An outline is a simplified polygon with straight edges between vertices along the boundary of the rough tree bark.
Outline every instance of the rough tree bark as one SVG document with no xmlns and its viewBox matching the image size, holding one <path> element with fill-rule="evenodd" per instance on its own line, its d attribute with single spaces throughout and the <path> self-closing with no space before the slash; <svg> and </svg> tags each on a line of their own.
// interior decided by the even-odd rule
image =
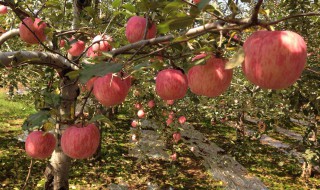
<svg viewBox="0 0 320 190">
<path fill-rule="evenodd" d="M 58 119 L 58 123 L 55 130 L 57 139 L 58 139 L 58 144 L 54 152 L 46 169 L 45 174 L 47 180 L 45 185 L 45 189 L 52 190 L 65 190 L 69 189 L 68 177 L 69 171 L 71 164 L 71 159 L 63 153 L 61 149 L 60 142 L 60 138 L 63 131 L 68 125 L 72 124 L 75 116 L 75 112 L 76 100 L 79 94 L 79 90 L 78 83 L 75 81 L 71 80 L 67 77 L 63 77 L 60 84 L 61 96 L 60 111 L 60 116 Z"/>
</svg>

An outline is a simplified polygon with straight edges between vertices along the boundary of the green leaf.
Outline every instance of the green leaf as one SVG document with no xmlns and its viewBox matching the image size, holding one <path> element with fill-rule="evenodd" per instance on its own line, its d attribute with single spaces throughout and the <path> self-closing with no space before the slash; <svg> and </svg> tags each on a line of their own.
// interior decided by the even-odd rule
<svg viewBox="0 0 320 190">
<path fill-rule="evenodd" d="M 46 110 L 40 110 L 40 111 L 36 113 L 29 116 L 24 122 L 22 126 L 22 129 L 25 130 L 32 130 L 40 127 L 47 121 L 50 116 L 50 112 Z"/>
<path fill-rule="evenodd" d="M 110 63 L 104 62 L 106 63 L 101 63 L 93 65 L 84 65 L 84 69 L 80 72 L 80 76 L 79 79 L 81 83 L 85 83 L 91 78 L 94 76 L 103 76 L 107 74 L 108 73 L 114 73 L 118 72 L 122 69 L 123 65 L 124 64 L 114 63 Z"/>
<path fill-rule="evenodd" d="M 134 66 L 133 69 L 134 70 L 138 70 L 142 68 L 146 68 L 150 66 L 150 63 L 146 62 L 139 64 Z"/>
<path fill-rule="evenodd" d="M 103 115 L 95 115 L 95 116 L 91 118 L 89 122 L 91 123 L 96 122 L 96 121 L 105 123 L 110 126 L 113 127 L 115 127 L 109 118 Z"/>
<path fill-rule="evenodd" d="M 225 68 L 226 69 L 232 69 L 236 67 L 241 65 L 243 63 L 245 56 L 245 54 L 243 48 L 241 47 L 238 51 L 238 52 L 234 54 L 232 58 L 226 63 Z"/>
<path fill-rule="evenodd" d="M 127 3 L 129 4 L 125 4 L 121 6 L 130 12 L 133 13 L 137 12 L 136 11 L 135 7 L 131 4 Z"/>
<path fill-rule="evenodd" d="M 175 2 L 172 2 L 166 5 L 164 9 L 163 8 L 163 13 L 167 14 L 171 13 L 171 12 L 176 10 L 183 6 L 184 6 L 184 4 L 178 1 L 173 1 Z"/>
<path fill-rule="evenodd" d="M 112 2 L 112 6 L 113 8 L 117 8 L 121 5 L 122 1 L 123 0 L 115 0 Z"/>
<path fill-rule="evenodd" d="M 77 79 L 75 78 L 79 77 L 80 71 L 78 70 L 76 71 L 71 71 L 66 74 L 66 76 L 67 76 L 72 80 Z"/>
<path fill-rule="evenodd" d="M 209 0 L 203 0 L 199 3 L 198 4 L 198 9 L 201 10 L 211 1 Z"/>
</svg>

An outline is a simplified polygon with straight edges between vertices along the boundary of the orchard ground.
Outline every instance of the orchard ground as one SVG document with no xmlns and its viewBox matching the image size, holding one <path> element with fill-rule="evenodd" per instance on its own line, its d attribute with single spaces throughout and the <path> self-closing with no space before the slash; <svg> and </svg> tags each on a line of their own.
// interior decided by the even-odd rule
<svg viewBox="0 0 320 190">
<path fill-rule="evenodd" d="M 178 153 L 178 158 L 176 162 L 161 160 L 138 160 L 135 158 L 127 156 L 128 150 L 132 145 L 129 140 L 130 138 L 131 116 L 123 110 L 112 121 L 116 127 L 112 127 L 104 128 L 101 158 L 98 160 L 91 159 L 87 160 L 73 160 L 73 166 L 70 172 L 70 189 L 106 189 L 111 183 L 127 185 L 131 189 L 147 189 L 148 183 L 156 184 L 160 187 L 179 189 L 223 189 L 222 182 L 213 179 L 204 166 L 201 160 L 195 157 L 193 154 L 186 146 L 182 145 L 182 149 Z M 249 170 L 250 174 L 254 175 L 260 178 L 269 189 L 320 189 L 320 174 L 312 176 L 307 182 L 300 178 L 301 171 L 300 164 L 293 158 L 288 157 L 277 149 L 265 145 L 261 145 L 259 141 L 247 140 L 240 144 L 235 142 L 236 136 L 236 132 L 234 128 L 230 126 L 232 122 L 222 123 L 218 123 L 212 126 L 208 120 L 201 123 L 193 123 L 196 129 L 204 133 L 208 139 L 212 141 L 225 150 L 228 154 L 233 156 L 244 166 Z M 29 105 L 33 105 L 24 97 L 15 97 L 9 101 L 5 89 L 0 89 L 0 162 L 1 166 L 0 177 L 0 189 L 19 189 L 24 185 L 31 159 L 25 155 L 24 144 L 16 139 L 22 133 L 21 126 L 24 120 L 27 116 L 36 111 Z M 45 182 L 43 174 L 47 160 L 40 161 L 35 159 L 31 172 L 26 189 L 42 189 Z M 272 137 L 294 146 L 299 142 L 289 138 L 270 130 L 266 133 Z M 291 126 L 289 129 L 297 133 L 303 134 L 303 127 Z"/>
</svg>

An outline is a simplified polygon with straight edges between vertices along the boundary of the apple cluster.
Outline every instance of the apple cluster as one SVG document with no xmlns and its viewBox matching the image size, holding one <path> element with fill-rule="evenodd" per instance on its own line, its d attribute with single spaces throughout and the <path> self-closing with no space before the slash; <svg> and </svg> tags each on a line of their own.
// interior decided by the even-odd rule
<svg viewBox="0 0 320 190">
<path fill-rule="evenodd" d="M 64 153 L 68 156 L 75 159 L 83 159 L 91 157 L 96 151 L 99 145 L 100 141 L 100 132 L 96 125 L 92 124 L 85 125 L 81 124 L 76 124 L 67 128 L 62 135 L 61 140 L 61 147 Z M 55 149 L 57 145 L 57 141 L 53 134 L 51 133 L 40 131 L 32 131 L 27 137 L 25 144 L 25 148 L 27 155 L 33 158 L 38 159 L 44 159 L 50 157 Z"/>
</svg>

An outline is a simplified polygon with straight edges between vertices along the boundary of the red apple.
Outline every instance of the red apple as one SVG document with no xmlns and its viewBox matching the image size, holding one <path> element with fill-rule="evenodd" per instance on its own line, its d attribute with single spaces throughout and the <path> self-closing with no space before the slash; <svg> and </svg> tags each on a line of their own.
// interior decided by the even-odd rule
<svg viewBox="0 0 320 190">
<path fill-rule="evenodd" d="M 69 53 L 73 56 L 78 56 L 82 54 L 85 49 L 85 42 L 84 42 L 81 40 L 75 40 L 77 41 L 71 44 L 71 48 L 68 50 L 68 54 Z M 73 40 L 75 39 L 71 39 L 69 40 Z"/>
<path fill-rule="evenodd" d="M 64 47 L 66 42 L 64 41 L 66 40 L 62 39 L 59 41 L 59 46 L 62 47 Z"/>
<path fill-rule="evenodd" d="M 137 114 L 139 118 L 144 118 L 145 117 L 145 113 L 143 109 L 139 109 L 141 110 L 138 110 Z"/>
<path fill-rule="evenodd" d="M 136 109 L 141 109 L 142 108 L 142 104 L 140 103 L 135 103 L 135 105 L 134 105 Z"/>
<path fill-rule="evenodd" d="M 173 105 L 174 104 L 174 100 L 166 100 L 166 104 L 169 105 Z"/>
<path fill-rule="evenodd" d="M 125 33 L 127 38 L 130 43 L 133 43 L 138 41 L 143 40 L 145 30 L 146 26 L 147 19 L 143 17 L 139 16 L 133 16 L 128 20 Z M 157 32 L 156 25 L 153 23 L 148 24 L 149 27 L 147 31 L 146 39 L 150 39 L 155 37 L 156 35 L 156 30 Z"/>
<path fill-rule="evenodd" d="M 186 122 L 186 117 L 184 116 L 180 116 L 178 119 L 179 123 L 182 124 Z"/>
<path fill-rule="evenodd" d="M 131 126 L 135 128 L 136 127 L 138 126 L 138 121 L 134 120 L 131 122 Z"/>
<path fill-rule="evenodd" d="M 177 154 L 175 153 L 170 156 L 170 157 L 172 161 L 176 161 L 177 157 Z"/>
<path fill-rule="evenodd" d="M 25 148 L 27 155 L 28 155 L 33 158 L 40 159 L 44 159 L 50 157 L 54 150 L 56 146 L 56 140 L 53 134 L 40 131 L 33 131 L 28 135 L 26 140 L 25 143 Z"/>
<path fill-rule="evenodd" d="M 106 52 L 111 50 L 112 48 L 112 46 L 108 43 L 112 41 L 113 41 L 112 37 L 111 37 L 107 35 L 102 36 L 100 35 L 96 35 L 98 36 L 94 37 L 93 41 L 92 50 L 95 52 Z"/>
<path fill-rule="evenodd" d="M 100 139 L 100 134 L 99 129 L 94 125 L 96 124 L 89 124 L 85 126 L 82 126 L 82 124 L 77 124 L 67 128 L 63 133 L 61 139 L 61 147 L 64 153 L 70 157 L 73 158 L 78 159 L 82 159 L 87 158 L 93 155 L 96 151 L 99 145 Z"/>
<path fill-rule="evenodd" d="M 168 116 L 168 118 L 173 119 L 174 119 L 175 115 L 176 114 L 172 111 L 171 111 Z"/>
<path fill-rule="evenodd" d="M 133 142 L 136 142 L 137 140 L 137 135 L 135 134 L 133 134 L 131 138 Z"/>
<path fill-rule="evenodd" d="M 225 67 L 226 60 L 218 58 L 212 56 L 207 60 L 205 65 L 198 65 L 194 66 L 189 70 L 187 74 L 188 78 L 188 82 L 190 89 L 194 94 L 212 97 L 218 96 L 222 94 L 230 86 L 232 78 L 233 70 L 226 70 Z M 196 56 L 193 60 L 199 59 L 206 56 L 206 54 L 201 54 Z"/>
<path fill-rule="evenodd" d="M 173 132 L 173 139 L 176 144 L 181 138 L 181 134 L 179 132 L 175 132 L 174 134 Z"/>
<path fill-rule="evenodd" d="M 41 19 L 37 18 L 36 17 L 34 21 L 32 18 L 28 17 L 27 16 L 24 20 L 23 18 L 23 23 L 20 23 L 19 28 L 19 30 L 20 38 L 24 41 L 30 44 L 37 44 L 39 43 L 38 39 L 39 39 L 42 42 L 46 40 L 45 29 L 47 25 L 46 23 L 41 21 Z M 29 28 L 29 29 L 25 26 L 26 24 Z M 35 35 L 39 38 L 37 39 L 35 36 Z M 23 24 L 24 22 L 25 24 L 25 25 Z"/>
<path fill-rule="evenodd" d="M 202 1 L 200 0 L 193 0 L 193 3 L 196 4 L 200 3 Z"/>
<path fill-rule="evenodd" d="M 257 31 L 250 36 L 244 43 L 245 60 L 242 66 L 243 71 L 247 79 L 254 84 L 264 89 L 281 89 L 286 88 L 296 82 L 301 75 L 306 63 L 307 55 L 307 49 L 306 44 L 302 37 L 298 34 L 290 31 Z"/>
<path fill-rule="evenodd" d="M 119 77 L 111 73 L 108 74 L 95 80 L 94 84 L 93 93 L 96 99 L 103 105 L 108 107 L 120 104 L 124 101 L 129 91 L 128 85 L 126 81 Z"/>
<path fill-rule="evenodd" d="M 89 91 L 91 90 L 92 87 L 93 89 L 94 83 L 96 80 L 97 79 L 100 77 L 92 77 L 92 78 L 88 80 L 85 86 L 86 86 L 86 90 Z"/>
<path fill-rule="evenodd" d="M 164 99 L 165 100 L 171 100 L 180 99 L 184 97 L 187 91 L 188 87 L 188 83 L 187 78 L 180 70 L 172 69 L 166 69 L 159 72 L 156 78 L 156 91 L 160 98 Z"/>
<path fill-rule="evenodd" d="M 0 14 L 6 14 L 8 10 L 7 11 L 7 6 L 1 5 L 0 6 Z"/>
<path fill-rule="evenodd" d="M 170 125 L 173 121 L 173 119 L 172 118 L 168 118 L 166 121 L 166 125 L 169 126 L 170 126 Z"/>
<path fill-rule="evenodd" d="M 155 101 L 154 100 L 150 100 L 148 103 L 148 107 L 151 108 L 153 108 L 155 105 Z"/>
</svg>

